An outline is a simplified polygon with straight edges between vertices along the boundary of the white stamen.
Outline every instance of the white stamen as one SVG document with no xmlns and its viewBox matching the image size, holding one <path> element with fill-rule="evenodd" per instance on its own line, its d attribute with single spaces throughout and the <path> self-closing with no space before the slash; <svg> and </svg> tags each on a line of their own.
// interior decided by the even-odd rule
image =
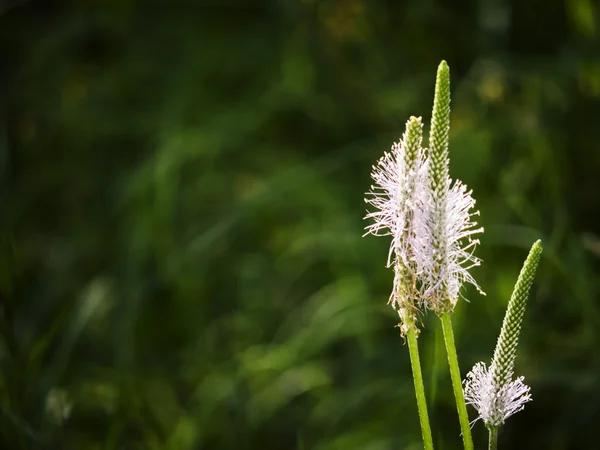
<svg viewBox="0 0 600 450">
<path fill-rule="evenodd" d="M 529 387 L 523 383 L 525 377 L 520 377 L 502 386 L 495 386 L 493 380 L 493 373 L 491 369 L 486 367 L 485 363 L 480 362 L 475 365 L 472 370 L 468 373 L 464 382 L 464 395 L 467 403 L 475 407 L 479 415 L 471 424 L 475 423 L 477 420 L 482 419 L 487 426 L 497 427 L 503 425 L 506 419 L 517 412 L 523 410 L 525 403 L 532 400 Z M 512 372 L 509 377 L 512 378 Z"/>
</svg>

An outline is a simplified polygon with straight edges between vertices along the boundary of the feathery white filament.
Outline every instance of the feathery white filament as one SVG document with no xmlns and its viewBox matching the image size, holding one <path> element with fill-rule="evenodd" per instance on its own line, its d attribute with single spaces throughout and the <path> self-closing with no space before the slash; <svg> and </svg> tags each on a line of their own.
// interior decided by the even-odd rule
<svg viewBox="0 0 600 450">
<path fill-rule="evenodd" d="M 367 226 L 365 235 L 370 234 L 377 236 L 392 235 L 392 240 L 388 254 L 387 267 L 395 266 L 394 288 L 390 300 L 394 307 L 400 307 L 398 292 L 399 285 L 402 281 L 402 271 L 415 279 L 418 271 L 415 265 L 418 258 L 414 255 L 414 251 L 421 247 L 414 242 L 423 236 L 422 230 L 416 228 L 417 223 L 414 219 L 418 212 L 426 207 L 428 183 L 427 178 L 427 163 L 422 148 L 411 166 L 407 163 L 404 145 L 405 140 L 394 144 L 390 152 L 386 152 L 373 168 L 371 176 L 375 183 L 367 194 L 366 202 L 374 207 L 374 211 L 368 213 L 366 218 L 375 220 L 372 224 Z"/>
<path fill-rule="evenodd" d="M 388 255 L 387 267 L 402 265 L 410 276 L 417 281 L 421 295 L 419 306 L 437 311 L 441 309 L 445 299 L 449 300 L 454 308 L 461 287 L 464 282 L 474 285 L 485 296 L 468 270 L 481 264 L 481 260 L 473 255 L 474 248 L 480 242 L 472 236 L 483 231 L 472 218 L 480 213 L 473 210 L 475 203 L 470 190 L 457 179 L 451 187 L 451 180 L 447 179 L 445 188 L 448 193 L 444 196 L 442 208 L 435 208 L 435 202 L 440 201 L 431 190 L 428 169 L 429 161 L 423 148 L 412 168 L 407 166 L 402 142 L 393 145 L 390 152 L 386 152 L 374 167 L 371 176 L 375 182 L 365 201 L 374 207 L 374 211 L 368 213 L 366 217 L 375 221 L 366 227 L 367 233 L 379 236 L 393 236 Z M 399 270 L 395 270 L 394 289 L 391 299 L 394 306 L 398 306 L 395 296 L 401 275 Z"/>
<path fill-rule="evenodd" d="M 366 227 L 366 234 L 381 236 L 391 235 L 392 239 L 388 253 L 387 266 L 395 268 L 394 287 L 390 300 L 394 307 L 406 306 L 433 310 L 438 314 L 454 309 L 463 283 L 471 283 L 483 294 L 469 270 L 482 262 L 472 254 L 479 241 L 472 236 L 483 231 L 472 218 L 480 213 L 473 211 L 475 203 L 470 190 L 458 180 L 452 184 L 447 172 L 439 174 L 430 167 L 434 160 L 427 157 L 427 150 L 421 147 L 421 119 L 412 117 L 407 123 L 406 130 L 401 141 L 393 145 L 390 152 L 386 152 L 373 168 L 371 175 L 375 183 L 367 194 L 366 202 L 374 207 L 374 211 L 368 212 L 366 218 L 374 221 Z M 439 175 L 443 178 L 434 182 Z"/>
<path fill-rule="evenodd" d="M 416 215 L 417 227 L 426 235 L 417 242 L 422 246 L 415 254 L 419 257 L 417 264 L 422 275 L 424 303 L 433 309 L 442 303 L 443 299 L 449 299 L 453 308 L 455 306 L 462 284 L 466 282 L 476 287 L 481 294 L 485 295 L 469 272 L 471 268 L 480 265 L 481 260 L 474 256 L 473 252 L 479 240 L 473 239 L 473 235 L 483 232 L 483 228 L 477 226 L 477 222 L 472 218 L 480 213 L 472 210 L 476 204 L 469 189 L 457 179 L 450 188 L 450 179 L 446 180 L 447 193 L 444 197 L 441 207 L 436 208 L 435 202 L 441 201 L 433 192 L 429 192 L 428 207 L 422 210 Z"/>
<path fill-rule="evenodd" d="M 520 377 L 502 386 L 495 386 L 493 379 L 493 371 L 486 367 L 485 363 L 480 362 L 475 365 L 472 370 L 468 373 L 464 382 L 464 394 L 466 402 L 474 406 L 480 415 L 471 423 L 474 423 L 481 418 L 487 426 L 497 427 L 503 425 L 505 420 L 512 415 L 524 408 L 524 404 L 532 399 L 530 393 L 530 388 L 523 383 L 524 377 Z M 512 372 L 509 377 L 512 378 Z"/>
</svg>

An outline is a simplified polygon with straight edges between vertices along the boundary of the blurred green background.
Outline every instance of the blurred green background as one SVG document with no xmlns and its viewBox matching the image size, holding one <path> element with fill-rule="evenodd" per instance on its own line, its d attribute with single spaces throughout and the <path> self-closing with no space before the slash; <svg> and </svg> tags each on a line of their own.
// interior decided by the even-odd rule
<svg viewBox="0 0 600 450">
<path fill-rule="evenodd" d="M 477 253 L 485 263 L 473 272 L 488 296 L 467 289 L 453 319 L 463 375 L 478 361 L 490 359 L 512 287 L 532 241 L 543 238 L 545 250 L 525 319 L 516 371 L 530 384 L 534 400 L 504 426 L 499 445 L 506 449 L 593 449 L 600 418 L 600 339 L 599 268 L 600 246 L 600 6 L 591 0 L 455 0 L 274 0 L 270 1 L 6 0 L 0 3 L 0 366 L 0 449 L 150 449 L 373 450 L 422 448 L 407 349 L 394 326 L 398 319 L 386 304 L 394 275 L 385 266 L 389 241 L 362 236 L 371 165 L 399 138 L 409 115 L 420 115 L 429 122 L 437 64 L 446 58 L 452 74 L 451 174 L 473 188 L 486 232 Z M 420 345 L 437 449 L 462 448 L 438 320 L 427 315 Z M 479 422 L 473 429 L 477 449 L 486 447 L 487 431 Z"/>
</svg>

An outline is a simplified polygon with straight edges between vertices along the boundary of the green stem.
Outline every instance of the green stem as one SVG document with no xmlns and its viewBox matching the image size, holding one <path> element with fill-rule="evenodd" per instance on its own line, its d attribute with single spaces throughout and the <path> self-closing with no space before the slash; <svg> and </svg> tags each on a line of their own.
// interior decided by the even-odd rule
<svg viewBox="0 0 600 450">
<path fill-rule="evenodd" d="M 408 328 L 407 337 L 413 376 L 414 385 L 420 422 L 424 446 L 425 450 L 433 450 L 433 443 L 427 408 L 419 355 L 418 348 L 416 327 L 412 324 L 408 324 Z"/>
<path fill-rule="evenodd" d="M 445 313 L 440 317 L 442 324 L 445 344 L 448 360 L 451 378 L 459 419 L 462 437 L 465 450 L 473 450 L 473 444 L 467 411 L 463 392 L 460 372 L 451 321 L 449 313 Z"/>
<path fill-rule="evenodd" d="M 497 448 L 498 432 L 498 427 L 490 427 L 489 429 L 488 427 L 489 433 L 489 441 L 488 450 L 496 450 Z"/>
</svg>

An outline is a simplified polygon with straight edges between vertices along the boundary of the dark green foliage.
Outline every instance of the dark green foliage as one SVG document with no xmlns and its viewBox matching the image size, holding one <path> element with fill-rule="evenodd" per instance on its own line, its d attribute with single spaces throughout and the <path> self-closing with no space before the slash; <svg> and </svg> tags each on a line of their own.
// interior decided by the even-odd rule
<svg viewBox="0 0 600 450">
<path fill-rule="evenodd" d="M 538 2 L 302 0 L 246 1 L 32 0 L 0 3 L 0 449 L 391 449 L 419 447 L 420 434 L 407 351 L 396 328 L 397 316 L 387 304 L 393 273 L 384 267 L 389 243 L 382 239 L 361 239 L 371 164 L 400 137 L 411 113 L 431 111 L 432 73 L 442 58 L 452 67 L 452 174 L 473 189 L 485 231 L 476 253 L 485 263 L 473 271 L 487 298 L 467 289 L 452 316 L 462 370 L 488 359 L 525 250 L 541 236 L 545 255 L 528 302 L 527 323 L 520 336 L 518 368 L 532 389 L 533 402 L 502 430 L 503 448 L 585 449 L 600 420 L 599 222 L 600 127 L 597 5 L 586 0 Z M 436 448 L 461 448 L 442 342 L 428 316 L 419 341 Z M 485 428 L 473 434 L 477 447 L 486 441 Z"/>
</svg>

